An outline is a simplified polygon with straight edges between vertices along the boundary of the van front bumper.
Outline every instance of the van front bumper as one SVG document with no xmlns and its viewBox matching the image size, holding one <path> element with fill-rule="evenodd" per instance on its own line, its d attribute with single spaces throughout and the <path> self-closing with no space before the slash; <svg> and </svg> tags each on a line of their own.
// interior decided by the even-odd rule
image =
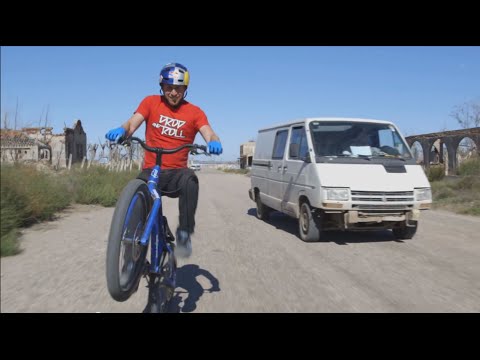
<svg viewBox="0 0 480 360">
<path fill-rule="evenodd" d="M 420 210 L 414 209 L 405 213 L 372 213 L 360 211 L 356 211 L 352 210 L 345 213 L 344 216 L 345 224 L 366 223 L 376 222 L 377 223 L 387 222 L 412 221 L 418 221 L 420 216 Z"/>
</svg>

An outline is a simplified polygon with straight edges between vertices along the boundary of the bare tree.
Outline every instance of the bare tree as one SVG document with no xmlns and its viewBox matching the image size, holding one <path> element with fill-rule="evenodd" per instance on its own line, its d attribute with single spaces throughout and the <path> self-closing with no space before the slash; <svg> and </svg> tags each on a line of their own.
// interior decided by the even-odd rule
<svg viewBox="0 0 480 360">
<path fill-rule="evenodd" d="M 42 107 L 42 111 L 39 119 L 38 127 L 41 127 L 43 114 L 44 110 Z"/>
<path fill-rule="evenodd" d="M 42 141 L 45 145 L 51 146 L 51 142 L 53 137 L 52 127 L 51 126 L 50 121 L 48 118 L 49 109 L 49 105 L 47 105 L 47 108 L 44 122 L 44 126 L 40 130 L 43 136 Z"/>
<path fill-rule="evenodd" d="M 9 129 L 8 113 L 6 111 L 4 114 L 3 129 L 5 129 L 5 130 Z"/>
<path fill-rule="evenodd" d="M 131 143 L 130 145 L 126 146 L 125 147 L 127 158 L 131 161 L 135 160 L 139 160 L 143 158 L 143 148 L 137 143 Z"/>
<path fill-rule="evenodd" d="M 17 128 L 17 122 L 18 106 L 18 98 L 17 96 L 16 107 L 15 113 L 14 124 L 14 130 L 18 129 Z"/>
<path fill-rule="evenodd" d="M 108 145 L 106 141 L 103 144 L 100 139 L 99 137 L 99 142 L 101 149 L 99 156 L 99 161 L 100 161 L 105 158 L 109 159 L 107 158 L 109 157 L 105 155 L 105 150 L 106 146 L 108 149 Z"/>
<path fill-rule="evenodd" d="M 121 151 L 120 147 L 117 143 L 113 142 L 109 142 L 108 147 L 109 145 L 109 162 L 112 163 L 116 163 L 121 160 L 122 156 L 121 155 Z"/>
<path fill-rule="evenodd" d="M 452 117 L 459 123 L 461 127 L 467 129 L 467 128 L 478 127 L 480 126 L 480 100 L 473 100 L 460 105 L 455 107 L 451 114 Z"/>
<path fill-rule="evenodd" d="M 47 108 L 45 117 L 44 126 L 45 128 L 48 127 L 50 122 L 49 123 L 48 117 L 49 109 L 49 105 L 47 105 Z"/>
<path fill-rule="evenodd" d="M 94 161 L 96 156 L 97 148 L 98 150 L 99 145 L 95 143 L 96 144 L 88 144 L 89 161 Z"/>
</svg>

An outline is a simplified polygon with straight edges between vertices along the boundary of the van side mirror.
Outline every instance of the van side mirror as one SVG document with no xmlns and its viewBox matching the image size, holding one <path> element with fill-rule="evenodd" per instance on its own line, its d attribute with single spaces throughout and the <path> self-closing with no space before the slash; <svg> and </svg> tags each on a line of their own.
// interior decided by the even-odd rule
<svg viewBox="0 0 480 360">
<path fill-rule="evenodd" d="M 292 158 L 298 158 L 299 154 L 299 144 L 292 143 L 291 145 L 290 143 L 289 153 L 289 157 Z"/>
</svg>

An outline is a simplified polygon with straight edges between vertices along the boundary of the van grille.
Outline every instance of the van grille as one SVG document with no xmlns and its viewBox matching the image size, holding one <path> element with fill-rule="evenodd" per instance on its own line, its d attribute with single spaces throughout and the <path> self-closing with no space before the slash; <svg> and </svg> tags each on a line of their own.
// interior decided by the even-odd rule
<svg viewBox="0 0 480 360">
<path fill-rule="evenodd" d="M 351 191 L 352 201 L 352 209 L 360 211 L 373 212 L 379 211 L 396 212 L 408 211 L 413 208 L 414 196 L 414 191 L 396 191 L 392 192 L 372 191 Z"/>
<path fill-rule="evenodd" d="M 366 191 L 351 191 L 352 202 L 380 202 L 384 203 L 401 202 L 414 202 L 414 195 L 413 191 L 406 191 L 388 192 Z"/>
</svg>

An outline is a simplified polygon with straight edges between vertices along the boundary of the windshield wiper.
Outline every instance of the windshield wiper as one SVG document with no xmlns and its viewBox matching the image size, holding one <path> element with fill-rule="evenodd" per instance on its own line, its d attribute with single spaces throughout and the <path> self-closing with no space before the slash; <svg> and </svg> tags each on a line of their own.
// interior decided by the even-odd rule
<svg viewBox="0 0 480 360">
<path fill-rule="evenodd" d="M 406 159 L 400 156 L 391 155 L 387 154 L 375 154 L 375 157 L 381 158 L 385 158 L 391 160 L 400 160 L 405 162 L 406 160 Z"/>
<path fill-rule="evenodd" d="M 356 157 L 364 159 L 371 161 L 372 157 L 372 155 L 368 155 L 358 154 L 352 157 Z"/>
</svg>

